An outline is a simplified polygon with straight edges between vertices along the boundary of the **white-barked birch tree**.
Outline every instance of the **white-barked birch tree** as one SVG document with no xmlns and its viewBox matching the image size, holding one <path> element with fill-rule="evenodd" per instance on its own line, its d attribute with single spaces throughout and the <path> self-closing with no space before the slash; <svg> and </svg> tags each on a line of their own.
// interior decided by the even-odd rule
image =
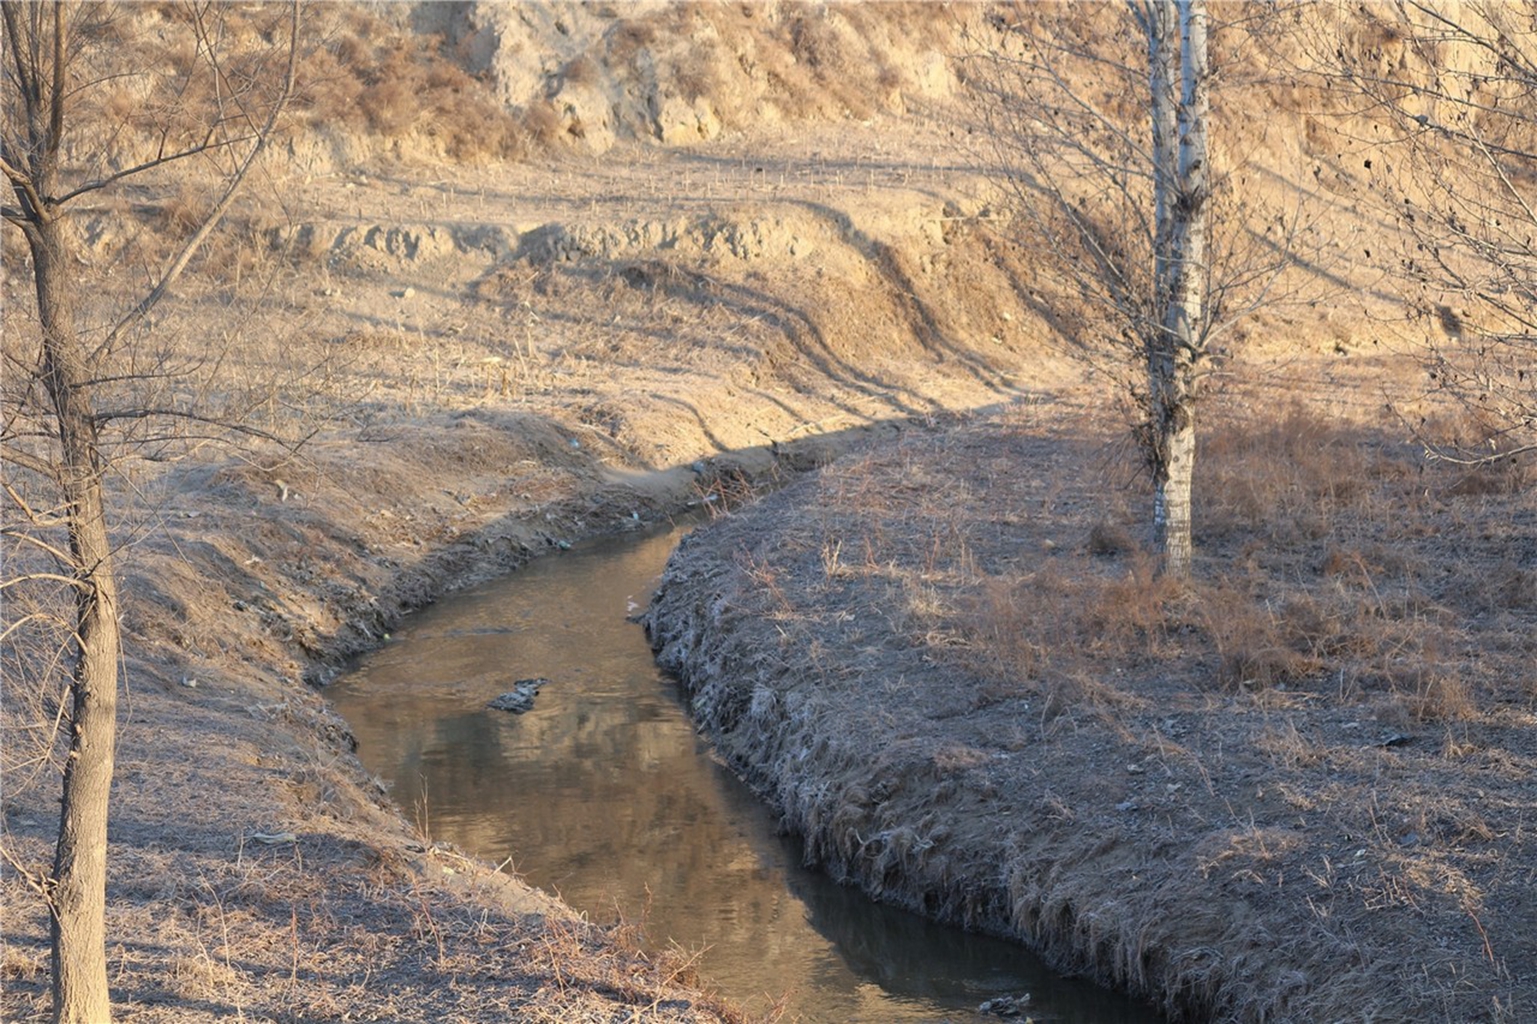
<svg viewBox="0 0 1537 1024">
<path fill-rule="evenodd" d="M 1273 299 L 1281 272 L 1293 262 L 1304 221 L 1299 207 L 1261 214 L 1236 192 L 1231 176 L 1216 174 L 1212 158 L 1212 21 L 1206 0 L 1129 0 L 1122 4 L 1012 4 L 992 17 L 992 43 L 970 61 L 973 83 L 979 91 L 997 172 L 1009 196 L 1015 237 L 1032 255 L 1040 272 L 1042 302 L 1072 301 L 1073 316 L 1054 315 L 1077 351 L 1124 385 L 1136 408 L 1135 433 L 1154 482 L 1150 522 L 1166 573 L 1182 578 L 1191 572 L 1198 410 L 1222 332 Z"/>
</svg>

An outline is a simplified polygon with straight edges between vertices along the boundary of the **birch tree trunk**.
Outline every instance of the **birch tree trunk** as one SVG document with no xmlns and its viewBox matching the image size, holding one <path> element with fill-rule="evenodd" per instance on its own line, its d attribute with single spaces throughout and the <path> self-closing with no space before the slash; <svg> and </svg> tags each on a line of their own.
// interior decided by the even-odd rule
<svg viewBox="0 0 1537 1024">
<path fill-rule="evenodd" d="M 1192 489 L 1196 450 L 1197 371 L 1206 336 L 1207 141 L 1209 64 L 1207 50 L 1207 14 L 1204 0 L 1154 0 L 1146 9 L 1144 21 L 1148 31 L 1155 189 L 1155 290 L 1162 321 L 1148 335 L 1147 356 L 1150 430 L 1155 491 L 1154 527 L 1166 574 L 1188 577 L 1192 558 Z"/>
<path fill-rule="evenodd" d="M 1208 142 L 1213 74 L 1207 40 L 1212 30 L 1207 0 L 1123 0 L 1118 26 L 1096 5 L 1048 4 L 1017 0 L 988 23 L 997 35 L 973 62 L 982 108 L 1010 199 L 1016 243 L 1039 260 L 1076 315 L 1058 331 L 1092 368 L 1109 376 L 1135 403 L 1132 430 L 1154 484 L 1149 531 L 1168 575 L 1186 578 L 1193 569 L 1192 514 L 1198 410 L 1204 395 L 1214 337 L 1274 302 L 1284 301 L 1276 285 L 1302 252 L 1326 261 L 1330 255 L 1305 240 L 1304 224 L 1314 219 L 1287 200 L 1278 206 L 1260 196 L 1238 196 L 1232 176 L 1212 175 Z M 1242 5 L 1242 35 L 1285 30 L 1273 5 Z M 1210 222 L 1219 208 L 1232 231 Z M 1232 200 L 1215 206 L 1214 191 Z"/>
</svg>

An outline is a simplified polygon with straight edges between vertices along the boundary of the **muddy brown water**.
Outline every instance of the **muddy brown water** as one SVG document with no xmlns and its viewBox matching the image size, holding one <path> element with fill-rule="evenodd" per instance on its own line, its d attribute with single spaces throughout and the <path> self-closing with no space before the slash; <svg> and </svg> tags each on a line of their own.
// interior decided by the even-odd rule
<svg viewBox="0 0 1537 1024">
<path fill-rule="evenodd" d="M 396 802 L 432 836 L 510 869 L 598 921 L 642 921 L 649 944 L 697 952 L 706 984 L 752 1010 L 762 1011 L 786 997 L 792 1019 L 814 1022 L 998 1021 L 975 1012 L 984 1000 L 1028 992 L 1035 1021 L 1151 1024 L 1159 1019 L 1147 1008 L 1083 982 L 1059 978 L 1018 945 L 967 933 L 876 902 L 801 865 L 798 840 L 776 834 L 773 814 L 714 759 L 681 706 L 677 686 L 656 668 L 642 629 L 626 618 L 646 601 L 681 530 L 644 536 L 593 542 L 462 593 L 411 617 L 395 636 L 330 688 L 329 696 L 354 729 L 364 765 L 391 784 Z M 527 714 L 514 715 L 485 708 L 516 679 L 539 676 L 551 679 Z"/>
</svg>

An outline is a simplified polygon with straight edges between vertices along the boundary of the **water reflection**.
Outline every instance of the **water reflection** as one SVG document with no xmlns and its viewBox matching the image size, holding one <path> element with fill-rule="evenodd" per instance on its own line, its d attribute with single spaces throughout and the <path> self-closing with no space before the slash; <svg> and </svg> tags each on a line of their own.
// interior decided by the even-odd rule
<svg viewBox="0 0 1537 1024">
<path fill-rule="evenodd" d="M 355 729 L 364 764 L 393 783 L 395 799 L 431 832 L 491 861 L 509 859 L 521 875 L 599 920 L 644 919 L 650 942 L 702 950 L 701 973 L 730 997 L 760 1011 L 786 992 L 796 1018 L 808 1021 L 975 1021 L 975 1007 L 990 996 L 1031 992 L 1036 1020 L 1139 1024 L 1156 1020 L 1146 1009 L 1090 986 L 1054 978 L 1020 947 L 960 932 L 872 902 L 800 866 L 797 844 L 774 834 L 769 812 L 708 754 L 653 661 L 641 630 L 625 617 L 643 603 L 678 537 L 665 534 L 596 545 L 538 562 L 507 579 L 467 592 L 415 616 L 391 643 L 367 658 L 328 694 Z M 534 676 L 550 678 L 531 712 L 516 716 L 484 708 L 515 679 Z"/>
</svg>

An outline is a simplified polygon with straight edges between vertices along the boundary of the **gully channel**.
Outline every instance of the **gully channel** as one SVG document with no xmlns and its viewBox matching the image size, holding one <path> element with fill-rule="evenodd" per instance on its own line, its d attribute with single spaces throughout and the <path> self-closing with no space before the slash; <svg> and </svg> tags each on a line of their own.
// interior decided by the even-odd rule
<svg viewBox="0 0 1537 1024">
<path fill-rule="evenodd" d="M 775 834 L 773 814 L 711 756 L 680 704 L 677 686 L 656 668 L 641 628 L 627 619 L 644 604 L 681 531 L 587 543 L 559 556 L 540 559 L 511 576 L 467 590 L 410 618 L 393 639 L 330 688 L 328 696 L 353 727 L 366 768 L 392 783 L 394 799 L 432 835 L 492 863 L 508 860 L 519 875 L 597 920 L 642 920 L 649 943 L 700 951 L 700 972 L 708 984 L 749 1010 L 764 1011 L 787 995 L 790 1019 L 812 1022 L 980 1022 L 977 1007 L 986 1000 L 1031 993 L 1027 1012 L 1037 1021 L 1150 1024 L 1158 1019 L 1149 1009 L 1093 986 L 1055 976 L 1022 947 L 940 925 L 876 902 L 801 866 L 798 840 Z M 487 708 L 487 702 L 528 676 L 548 678 L 531 711 L 519 716 Z"/>
</svg>

